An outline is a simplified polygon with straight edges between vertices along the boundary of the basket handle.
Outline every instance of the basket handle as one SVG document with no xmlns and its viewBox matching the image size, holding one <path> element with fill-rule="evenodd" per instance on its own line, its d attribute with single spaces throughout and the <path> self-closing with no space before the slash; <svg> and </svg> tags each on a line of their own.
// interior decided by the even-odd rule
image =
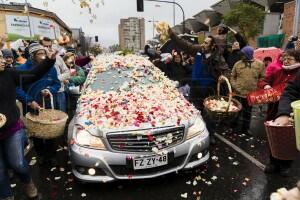
<svg viewBox="0 0 300 200">
<path fill-rule="evenodd" d="M 218 78 L 217 93 L 219 97 L 220 95 L 220 86 L 222 81 L 225 81 L 227 84 L 229 91 L 229 96 L 228 105 L 226 109 L 226 112 L 228 112 L 228 110 L 229 110 L 232 99 L 232 90 L 231 85 L 227 77 L 226 77 L 222 75 Z"/>
<path fill-rule="evenodd" d="M 49 94 L 51 106 L 52 111 L 54 108 L 54 102 L 52 93 L 49 91 Z M 43 108 L 41 109 L 45 109 L 45 98 L 44 95 L 42 99 L 43 103 L 42 101 L 43 105 Z"/>
</svg>

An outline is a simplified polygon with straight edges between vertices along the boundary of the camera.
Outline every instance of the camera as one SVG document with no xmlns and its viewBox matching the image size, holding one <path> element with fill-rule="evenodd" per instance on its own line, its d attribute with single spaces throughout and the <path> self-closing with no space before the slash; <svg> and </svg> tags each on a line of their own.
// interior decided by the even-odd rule
<svg viewBox="0 0 300 200">
<path fill-rule="evenodd" d="M 219 25 L 218 29 L 218 33 L 219 35 L 226 34 L 229 32 L 229 28 L 224 24 L 220 24 L 222 25 Z"/>
<path fill-rule="evenodd" d="M 298 36 L 293 36 L 291 39 L 292 42 L 294 42 L 298 40 Z"/>
</svg>

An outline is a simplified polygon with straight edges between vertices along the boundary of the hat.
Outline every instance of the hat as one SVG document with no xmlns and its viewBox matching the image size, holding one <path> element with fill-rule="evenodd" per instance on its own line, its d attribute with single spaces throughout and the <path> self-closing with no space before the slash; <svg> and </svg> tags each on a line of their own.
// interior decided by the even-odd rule
<svg viewBox="0 0 300 200">
<path fill-rule="evenodd" d="M 45 48 L 41 45 L 37 43 L 33 43 L 29 45 L 29 54 L 31 55 L 37 51 L 41 50 L 45 50 Z"/>
<path fill-rule="evenodd" d="M 75 54 L 71 52 L 67 52 L 63 57 L 63 60 L 66 61 L 71 57 L 76 55 Z"/>
<path fill-rule="evenodd" d="M 13 53 L 10 49 L 3 49 L 2 52 L 3 57 L 6 58 L 14 58 Z"/>
<path fill-rule="evenodd" d="M 241 52 L 245 55 L 248 60 L 252 60 L 253 58 L 254 51 L 253 47 L 249 46 L 245 46 L 245 47 L 241 49 Z"/>
</svg>

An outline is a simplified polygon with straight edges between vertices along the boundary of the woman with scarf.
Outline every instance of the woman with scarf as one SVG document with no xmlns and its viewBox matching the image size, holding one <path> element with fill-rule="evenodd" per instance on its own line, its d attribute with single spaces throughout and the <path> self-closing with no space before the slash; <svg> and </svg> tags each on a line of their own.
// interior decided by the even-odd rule
<svg viewBox="0 0 300 200">
<path fill-rule="evenodd" d="M 13 69 L 9 69 L 5 68 L 5 62 L 2 56 L 0 56 L 0 112 L 2 116 L 5 116 L 4 125 L 0 129 L 0 200 L 12 200 L 14 199 L 10 185 L 9 177 L 7 171 L 7 165 L 19 175 L 22 183 L 24 183 L 25 195 L 29 198 L 35 198 L 37 195 L 37 189 L 32 180 L 30 172 L 30 168 L 24 156 L 24 148 L 25 134 L 24 127 L 20 119 L 20 113 L 16 104 L 16 87 L 25 84 L 31 83 L 39 79 L 54 65 L 56 53 L 52 52 L 48 54 L 48 58 L 45 57 L 44 61 L 32 70 L 28 71 L 17 71 Z"/>
<path fill-rule="evenodd" d="M 282 59 L 283 63 L 282 68 L 274 71 L 268 75 L 261 81 L 258 83 L 258 87 L 262 89 L 270 89 L 275 86 L 283 84 L 287 84 L 289 81 L 294 80 L 298 72 L 300 72 L 300 50 L 287 50 L 283 55 Z M 276 159 L 270 155 L 270 162 L 265 169 L 265 173 L 271 173 L 280 172 L 280 174 L 284 176 L 288 175 L 289 171 L 292 161 L 285 161 Z M 275 120 L 277 115 L 279 102 L 278 102 L 268 104 L 267 121 Z"/>
<path fill-rule="evenodd" d="M 240 132 L 241 131 L 247 134 L 251 135 L 250 127 L 252 107 L 248 105 L 247 99 L 246 97 L 249 92 L 256 90 L 258 81 L 260 81 L 264 76 L 264 68 L 265 70 L 264 64 L 260 61 L 253 59 L 254 50 L 251 46 L 246 46 L 241 50 L 242 56 L 240 61 L 235 64 L 232 71 L 231 80 L 232 87 L 237 98 L 240 102 L 242 104 L 243 108 L 240 114 L 242 118 L 242 126 L 240 131 L 237 127 L 238 125 L 236 121 L 234 122 L 233 127 L 236 132 Z"/>
</svg>

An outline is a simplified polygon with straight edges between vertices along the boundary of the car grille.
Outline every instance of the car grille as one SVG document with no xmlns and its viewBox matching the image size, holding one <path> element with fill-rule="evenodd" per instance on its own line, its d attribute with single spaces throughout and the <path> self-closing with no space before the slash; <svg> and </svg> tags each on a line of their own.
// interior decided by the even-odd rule
<svg viewBox="0 0 300 200">
<path fill-rule="evenodd" d="M 107 138 L 110 145 L 112 149 L 117 151 L 134 152 L 149 152 L 153 151 L 153 148 L 157 148 L 159 150 L 178 144 L 182 142 L 184 138 L 184 127 L 176 127 L 174 128 L 170 128 L 162 130 L 155 130 L 148 135 L 146 134 L 136 134 L 135 131 L 128 133 L 119 133 L 115 134 L 111 133 L 107 134 Z"/>
<path fill-rule="evenodd" d="M 166 171 L 177 167 L 182 165 L 186 157 L 186 155 L 181 156 L 174 158 L 174 154 L 172 153 L 170 153 L 168 157 L 168 164 L 163 166 L 156 167 L 147 169 L 134 170 L 132 161 L 127 161 L 127 164 L 125 165 L 110 165 L 115 174 L 120 175 L 151 175 Z"/>
</svg>

